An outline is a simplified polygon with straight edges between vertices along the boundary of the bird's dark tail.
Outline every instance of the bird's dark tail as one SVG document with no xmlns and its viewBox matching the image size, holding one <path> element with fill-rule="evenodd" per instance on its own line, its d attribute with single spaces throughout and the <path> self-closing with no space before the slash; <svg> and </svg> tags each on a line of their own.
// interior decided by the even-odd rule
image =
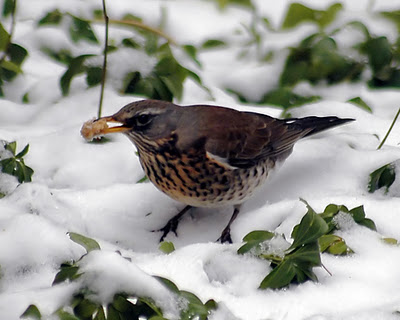
<svg viewBox="0 0 400 320">
<path fill-rule="evenodd" d="M 299 129 L 303 131 L 307 131 L 307 129 L 311 129 L 305 136 L 309 136 L 322 131 L 344 124 L 348 122 L 355 121 L 355 119 L 345 118 L 347 119 L 340 118 L 333 116 L 327 117 L 323 117 L 309 116 L 311 117 L 299 118 L 285 119 L 284 121 L 288 124 L 290 124 L 294 126 L 298 126 Z"/>
</svg>

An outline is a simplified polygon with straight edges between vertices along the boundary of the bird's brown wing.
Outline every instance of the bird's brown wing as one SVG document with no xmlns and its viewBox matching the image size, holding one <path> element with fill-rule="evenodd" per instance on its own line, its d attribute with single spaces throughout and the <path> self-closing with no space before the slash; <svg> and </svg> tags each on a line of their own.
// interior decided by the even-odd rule
<svg viewBox="0 0 400 320">
<path fill-rule="evenodd" d="M 200 113 L 201 117 L 196 117 L 197 120 L 185 120 L 186 123 L 192 123 L 187 129 L 186 141 L 180 141 L 187 145 L 201 140 L 204 151 L 223 160 L 231 166 L 244 168 L 253 166 L 258 162 L 271 157 L 275 160 L 284 159 L 289 155 L 295 142 L 307 133 L 300 130 L 291 128 L 284 121 L 267 116 L 248 112 L 239 112 L 234 110 L 219 107 L 201 106 L 192 107 L 194 112 Z M 196 118 L 192 114 L 192 119 Z M 189 112 L 187 117 L 190 117 Z"/>
</svg>

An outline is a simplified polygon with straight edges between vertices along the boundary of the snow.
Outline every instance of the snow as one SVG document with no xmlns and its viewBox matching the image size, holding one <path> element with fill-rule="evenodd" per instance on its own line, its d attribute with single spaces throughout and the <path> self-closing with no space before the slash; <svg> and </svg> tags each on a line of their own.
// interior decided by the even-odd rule
<svg viewBox="0 0 400 320">
<path fill-rule="evenodd" d="M 400 248 L 382 242 L 382 237 L 400 238 L 400 179 L 396 180 L 387 195 L 381 190 L 371 194 L 367 191 L 368 175 L 380 166 L 400 159 L 400 131 L 398 122 L 381 151 L 376 149 L 386 132 L 399 106 L 400 91 L 392 89 L 372 90 L 359 83 L 312 87 L 304 83 L 296 86 L 296 92 L 323 96 L 323 101 L 291 110 L 293 117 L 334 115 L 355 118 L 354 122 L 297 142 L 293 153 L 256 196 L 243 205 L 241 213 L 232 226 L 233 245 L 215 243 L 231 215 L 232 208 L 211 209 L 198 208 L 191 211 L 180 223 L 177 237 L 171 233 L 166 239 L 174 243 L 177 250 L 167 255 L 158 250 L 160 234 L 152 231 L 161 227 L 181 209 L 182 205 L 170 199 L 149 183 L 135 183 L 144 176 L 132 144 L 122 134 L 110 137 L 112 143 L 92 144 L 85 142 L 79 132 L 83 123 L 96 115 L 100 87 L 87 89 L 83 78 L 74 79 L 68 97 L 62 97 L 58 82 L 65 68 L 45 56 L 40 50 L 42 45 L 59 48 L 68 43 L 77 55 L 86 52 L 100 53 L 102 48 L 81 42 L 72 45 L 65 34 L 52 28 L 35 29 L 34 22 L 55 7 L 79 15 L 89 15 L 92 9 L 101 7 L 100 1 L 37 1 L 19 1 L 15 41 L 28 48 L 29 56 L 23 67 L 26 72 L 4 88 L 5 98 L 0 100 L 0 138 L 9 141 L 17 140 L 19 151 L 29 142 L 31 151 L 25 156 L 25 163 L 35 170 L 32 183 L 19 184 L 13 177 L 0 173 L 0 191 L 9 194 L 0 201 L 0 319 L 16 320 L 31 303 L 36 305 L 47 319 L 84 283 L 91 287 L 97 301 L 107 301 L 117 292 L 124 291 L 151 296 L 172 320 L 177 317 L 177 306 L 172 294 L 151 276 L 156 275 L 170 279 L 182 290 L 193 292 L 204 302 L 212 298 L 220 304 L 218 310 L 210 316 L 210 320 L 306 319 L 310 320 L 397 319 L 395 312 L 400 310 Z M 162 6 L 167 10 L 166 31 L 179 43 L 198 45 L 209 38 L 222 38 L 236 43 L 237 47 L 205 51 L 198 56 L 204 67 L 200 72 L 205 85 L 210 88 L 213 98 L 191 80 L 186 81 L 182 104 L 208 103 L 279 116 L 280 109 L 240 104 L 234 96 L 224 91 L 225 87 L 240 88 L 255 100 L 262 95 L 262 90 L 275 82 L 287 52 L 283 49 L 271 64 L 258 64 L 252 59 L 239 59 L 238 55 L 246 39 L 244 33 L 234 34 L 235 29 L 241 31 L 251 17 L 250 13 L 235 7 L 222 12 L 210 1 L 131 1 L 128 7 L 126 1 L 107 1 L 110 16 L 118 18 L 128 12 L 142 16 L 147 24 L 158 25 Z M 258 286 L 270 270 L 268 262 L 236 253 L 244 236 L 252 230 L 270 230 L 283 234 L 289 240 L 292 229 L 307 211 L 299 198 L 303 198 L 319 213 L 330 203 L 343 204 L 349 208 L 364 205 L 366 215 L 377 224 L 378 233 L 338 217 L 343 228 L 338 233 L 356 253 L 345 258 L 322 254 L 322 262 L 332 275 L 320 268 L 315 270 L 319 279 L 318 283 L 309 282 L 281 290 L 259 290 Z M 126 49 L 122 56 L 110 55 L 110 78 L 106 88 L 103 115 L 112 114 L 128 103 L 141 97 L 120 95 L 115 89 L 121 81 L 120 74 L 125 66 L 140 66 L 142 72 L 148 72 L 155 61 L 147 61 L 141 53 Z M 79 263 L 85 274 L 82 281 L 51 286 L 61 262 L 81 259 L 86 250 L 69 239 L 67 232 L 76 232 L 99 241 L 102 250 L 89 253 Z M 370 19 L 370 1 L 346 1 L 349 10 L 343 20 L 354 19 L 355 14 L 378 34 L 386 34 L 391 40 L 395 34 L 395 26 Z M 263 46 L 276 49 L 295 44 L 315 27 L 306 24 L 293 33 L 271 36 Z M 279 27 L 289 1 L 260 1 L 256 2 L 260 13 L 269 17 L 274 27 Z M 372 114 L 344 101 L 359 95 L 374 109 Z M 386 10 L 399 7 L 400 1 L 373 1 L 373 9 Z M 130 33 L 125 28 L 115 28 L 110 35 L 118 39 Z M 280 252 L 285 243 L 279 237 L 271 244 L 273 252 Z M 314 0 L 303 3 L 324 7 L 331 2 Z M 20 99 L 29 90 L 30 104 L 23 104 Z M 340 34 L 344 44 L 356 33 Z M 103 32 L 100 25 L 97 30 L 100 40 Z"/>
</svg>

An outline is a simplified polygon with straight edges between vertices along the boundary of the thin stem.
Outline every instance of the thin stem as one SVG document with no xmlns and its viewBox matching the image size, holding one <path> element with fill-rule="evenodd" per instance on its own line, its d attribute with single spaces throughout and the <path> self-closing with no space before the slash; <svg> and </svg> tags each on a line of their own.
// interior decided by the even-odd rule
<svg viewBox="0 0 400 320">
<path fill-rule="evenodd" d="M 103 8 L 103 13 L 105 24 L 105 32 L 104 51 L 104 55 L 102 72 L 101 85 L 100 97 L 99 101 L 98 114 L 98 118 L 100 118 L 102 113 L 102 111 L 104 92 L 106 79 L 107 63 L 108 44 L 108 40 L 109 18 L 107 14 L 105 0 L 102 0 Z"/>
<path fill-rule="evenodd" d="M 17 0 L 14 0 L 13 3 L 12 9 L 10 13 L 11 15 L 11 25 L 8 40 L 3 53 L 1 57 L 0 58 L 0 63 L 2 63 L 5 59 L 6 58 L 9 47 L 11 45 L 12 39 L 14 33 L 16 21 L 15 20 L 15 15 L 17 4 Z"/>
<path fill-rule="evenodd" d="M 130 20 L 118 20 L 110 19 L 109 22 L 113 24 L 123 25 L 136 27 L 140 29 L 148 31 L 157 35 L 165 39 L 172 44 L 175 45 L 177 44 L 176 41 L 166 34 L 161 30 L 150 26 L 138 21 Z M 94 20 L 94 22 L 99 22 L 99 20 Z"/>
<path fill-rule="evenodd" d="M 381 148 L 384 144 L 396 122 L 399 116 L 400 112 L 400 108 L 399 108 L 391 124 L 391 125 L 388 130 L 384 138 L 380 144 L 377 148 L 377 150 L 381 149 Z"/>
</svg>

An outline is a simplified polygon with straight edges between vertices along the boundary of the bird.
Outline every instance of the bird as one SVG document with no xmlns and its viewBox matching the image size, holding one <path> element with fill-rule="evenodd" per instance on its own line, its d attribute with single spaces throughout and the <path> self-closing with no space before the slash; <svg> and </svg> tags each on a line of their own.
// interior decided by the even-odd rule
<svg viewBox="0 0 400 320">
<path fill-rule="evenodd" d="M 271 171 L 291 154 L 295 143 L 303 138 L 354 120 L 349 118 L 339 118 L 335 116 L 322 117 L 312 116 L 301 118 L 278 119 L 264 114 L 239 111 L 227 107 L 208 105 L 196 105 L 182 106 L 166 101 L 146 99 L 127 104 L 114 114 L 94 120 L 104 123 L 96 134 L 106 134 L 119 132 L 125 134 L 136 147 L 141 165 L 148 179 L 160 190 L 170 197 L 185 205 L 183 209 L 168 221 L 164 227 L 153 231 L 162 232 L 160 243 L 171 232 L 177 233 L 178 224 L 184 214 L 192 207 L 216 208 L 232 205 L 234 209 L 232 216 L 217 241 L 232 243 L 230 231 L 231 225 L 238 215 L 242 204 L 252 196 L 263 184 Z M 109 127 L 108 123 L 115 124 Z"/>
</svg>

